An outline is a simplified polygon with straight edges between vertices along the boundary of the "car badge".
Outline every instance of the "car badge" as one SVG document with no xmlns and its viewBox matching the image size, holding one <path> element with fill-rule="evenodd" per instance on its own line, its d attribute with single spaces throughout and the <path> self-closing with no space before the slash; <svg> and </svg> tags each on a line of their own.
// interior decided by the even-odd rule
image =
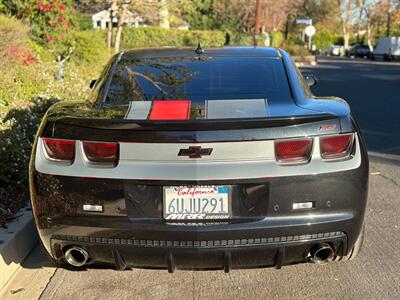
<svg viewBox="0 0 400 300">
<path fill-rule="evenodd" d="M 178 156 L 186 156 L 190 158 L 202 158 L 203 156 L 207 156 L 211 155 L 213 148 L 203 148 L 200 146 L 191 146 L 187 149 L 180 149 Z"/>
</svg>

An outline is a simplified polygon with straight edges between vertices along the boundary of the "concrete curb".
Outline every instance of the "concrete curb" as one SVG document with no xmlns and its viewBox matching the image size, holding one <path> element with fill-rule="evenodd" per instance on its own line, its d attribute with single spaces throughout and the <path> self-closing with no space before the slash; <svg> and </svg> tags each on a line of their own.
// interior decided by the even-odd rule
<svg viewBox="0 0 400 300">
<path fill-rule="evenodd" d="M 297 67 L 312 66 L 318 65 L 317 64 L 317 60 L 316 56 L 312 55 L 308 56 L 303 56 L 305 57 L 297 56 L 293 56 L 293 58 Z"/>
<path fill-rule="evenodd" d="M 0 245 L 0 292 L 21 266 L 21 264 L 33 248 L 38 243 L 38 236 L 32 215 L 32 211 L 28 208 L 24 208 L 17 213 L 17 219 L 9 224 L 7 229 L 0 229 L 0 241 L 3 241 Z"/>
</svg>

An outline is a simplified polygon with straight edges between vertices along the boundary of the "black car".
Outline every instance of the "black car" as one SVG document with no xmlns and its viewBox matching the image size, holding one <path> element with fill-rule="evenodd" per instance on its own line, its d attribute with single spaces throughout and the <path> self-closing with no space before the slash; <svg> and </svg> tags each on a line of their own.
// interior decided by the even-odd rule
<svg viewBox="0 0 400 300">
<path fill-rule="evenodd" d="M 85 267 L 95 264 L 112 264 L 119 270 L 135 267 L 175 269 L 221 269 L 282 266 L 297 263 L 313 262 L 319 264 L 338 259 L 352 259 L 357 255 L 362 244 L 368 182 L 368 158 L 360 131 L 347 103 L 343 99 L 314 97 L 308 88 L 317 82 L 312 75 L 302 75 L 286 52 L 280 49 L 239 47 L 211 49 L 143 49 L 124 52 L 113 57 L 93 86 L 89 99 L 82 102 L 61 102 L 51 107 L 43 119 L 34 144 L 30 168 L 31 197 L 34 216 L 43 246 L 53 260 L 59 265 Z"/>
<path fill-rule="evenodd" d="M 357 44 L 352 46 L 347 50 L 347 56 L 352 57 L 368 58 L 371 56 L 371 52 L 368 46 L 366 46 L 361 44 Z"/>
</svg>

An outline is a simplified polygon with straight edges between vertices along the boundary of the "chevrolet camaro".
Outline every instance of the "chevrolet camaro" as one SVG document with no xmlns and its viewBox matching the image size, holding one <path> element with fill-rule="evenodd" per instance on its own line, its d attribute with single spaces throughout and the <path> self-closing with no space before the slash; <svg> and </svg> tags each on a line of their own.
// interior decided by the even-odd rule
<svg viewBox="0 0 400 300">
<path fill-rule="evenodd" d="M 368 157 L 359 127 L 345 100 L 335 97 L 315 97 L 309 89 L 317 80 L 312 74 L 301 74 L 290 56 L 284 50 L 271 48 L 232 47 L 208 49 L 192 49 L 161 48 L 126 51 L 112 57 L 97 80 L 91 83 L 91 92 L 84 101 L 62 101 L 52 106 L 45 115 L 37 133 L 30 162 L 30 188 L 33 213 L 44 251 L 59 266 L 85 268 L 95 264 L 115 266 L 119 271 L 128 268 L 161 268 L 172 272 L 177 269 L 221 269 L 227 271 L 236 268 L 273 267 L 310 262 L 320 264 L 335 260 L 348 260 L 357 256 L 362 244 L 368 182 Z"/>
</svg>

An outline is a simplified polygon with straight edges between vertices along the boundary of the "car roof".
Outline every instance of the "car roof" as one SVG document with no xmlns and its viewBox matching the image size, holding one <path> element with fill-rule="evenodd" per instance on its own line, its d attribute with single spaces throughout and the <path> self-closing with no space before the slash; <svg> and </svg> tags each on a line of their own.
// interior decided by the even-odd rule
<svg viewBox="0 0 400 300">
<path fill-rule="evenodd" d="M 204 52 L 200 55 L 203 57 L 219 57 L 223 56 L 236 57 L 261 57 L 276 58 L 281 57 L 280 53 L 277 49 L 273 48 L 265 47 L 221 47 L 219 48 L 203 48 Z M 172 58 L 179 57 L 198 57 L 195 51 L 195 48 L 186 48 L 166 47 L 161 48 L 144 48 L 125 51 L 121 57 L 128 59 L 153 58 L 163 58 L 168 57 Z"/>
</svg>

